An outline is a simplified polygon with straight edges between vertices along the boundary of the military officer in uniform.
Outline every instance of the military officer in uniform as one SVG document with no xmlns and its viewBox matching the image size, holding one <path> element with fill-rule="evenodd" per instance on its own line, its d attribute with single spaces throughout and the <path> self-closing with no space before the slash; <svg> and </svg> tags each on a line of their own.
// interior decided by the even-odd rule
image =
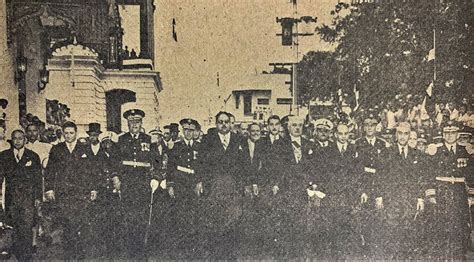
<svg viewBox="0 0 474 262">
<path fill-rule="evenodd" d="M 172 199 L 171 214 L 171 223 L 170 228 L 173 228 L 171 238 L 174 243 L 174 248 L 182 254 L 175 254 L 176 257 L 191 258 L 193 250 L 194 242 L 198 240 L 192 237 L 193 233 L 197 229 L 195 225 L 196 197 L 196 185 L 200 182 L 197 176 L 198 152 L 199 142 L 194 141 L 194 134 L 196 130 L 196 121 L 192 119 L 186 118 L 179 121 L 183 136 L 182 140 L 176 142 L 173 149 L 169 153 L 170 172 L 167 178 L 168 190 L 169 194 Z"/>
<path fill-rule="evenodd" d="M 459 128 L 456 123 L 452 121 L 448 121 L 443 128 L 443 135 L 444 143 L 438 146 L 434 145 L 429 145 L 427 151 L 434 156 L 431 163 L 433 166 L 432 173 L 435 177 L 431 177 L 434 187 L 427 191 L 430 197 L 430 201 L 434 206 L 435 212 L 431 213 L 430 222 L 432 223 L 434 230 L 430 232 L 430 241 L 428 245 L 435 248 L 430 248 L 429 255 L 443 259 L 464 259 L 468 248 L 470 227 L 470 216 L 466 186 L 466 180 L 471 180 L 473 174 L 472 159 L 464 147 L 457 143 L 459 136 Z"/>
<path fill-rule="evenodd" d="M 150 207 L 155 192 L 158 188 L 162 178 L 159 172 L 160 168 L 155 166 L 155 157 L 151 145 L 151 137 L 141 132 L 142 124 L 142 120 L 146 113 L 139 109 L 132 109 L 125 112 L 122 116 L 127 119 L 129 131 L 121 136 L 119 138 L 118 146 L 121 169 L 119 175 L 113 178 L 120 181 L 120 188 L 122 204 L 125 211 L 124 218 L 125 229 L 127 234 L 127 240 L 126 247 L 130 258 L 145 258 L 145 239 L 147 235 Z"/>
<path fill-rule="evenodd" d="M 361 211 L 358 215 L 359 221 L 361 228 L 361 243 L 365 250 L 364 254 L 374 255 L 378 252 L 383 252 L 378 244 L 383 234 L 378 227 L 381 227 L 380 218 L 376 211 L 383 209 L 383 202 L 382 191 L 383 179 L 380 171 L 382 167 L 382 160 L 386 153 L 386 143 L 376 136 L 376 127 L 380 121 L 377 113 L 369 109 L 364 117 L 363 126 L 364 135 L 355 142 L 357 158 L 357 164 L 356 169 L 359 175 L 357 185 L 359 189 L 359 200 Z"/>
</svg>

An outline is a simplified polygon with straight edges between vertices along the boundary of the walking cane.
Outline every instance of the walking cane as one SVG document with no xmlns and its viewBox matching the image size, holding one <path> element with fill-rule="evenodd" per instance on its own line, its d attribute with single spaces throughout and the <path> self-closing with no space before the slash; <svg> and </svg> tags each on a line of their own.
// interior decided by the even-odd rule
<svg viewBox="0 0 474 262">
<path fill-rule="evenodd" d="M 147 224 L 146 229 L 144 243 L 146 247 L 148 240 L 148 236 L 151 225 L 152 216 L 154 199 L 154 193 L 158 187 L 159 185 L 159 183 L 153 183 L 153 180 L 150 184 L 152 190 L 151 191 L 151 197 L 150 202 L 148 223 Z"/>
</svg>

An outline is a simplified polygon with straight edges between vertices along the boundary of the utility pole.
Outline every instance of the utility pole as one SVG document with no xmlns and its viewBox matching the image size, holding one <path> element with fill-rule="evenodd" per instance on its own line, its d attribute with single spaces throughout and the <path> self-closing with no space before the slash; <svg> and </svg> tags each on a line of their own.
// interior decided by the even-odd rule
<svg viewBox="0 0 474 262">
<path fill-rule="evenodd" d="M 294 62 L 278 63 L 272 63 L 269 65 L 274 66 L 274 71 L 279 66 L 286 67 L 290 66 L 292 68 L 287 72 L 291 74 L 291 82 L 290 87 L 293 98 L 292 105 L 289 112 L 293 114 L 293 110 L 296 109 L 296 115 L 299 115 L 298 89 L 297 78 L 297 64 L 299 60 L 299 37 L 309 36 L 313 36 L 315 34 L 313 32 L 309 33 L 300 33 L 298 29 L 298 24 L 303 22 L 306 23 L 317 23 L 317 17 L 307 16 L 298 17 L 298 7 L 297 0 L 292 0 L 293 10 L 293 17 L 285 17 L 281 18 L 277 17 L 276 22 L 281 24 L 282 28 L 282 33 L 276 35 L 282 37 L 282 46 L 291 46 L 294 52 L 293 54 Z"/>
</svg>

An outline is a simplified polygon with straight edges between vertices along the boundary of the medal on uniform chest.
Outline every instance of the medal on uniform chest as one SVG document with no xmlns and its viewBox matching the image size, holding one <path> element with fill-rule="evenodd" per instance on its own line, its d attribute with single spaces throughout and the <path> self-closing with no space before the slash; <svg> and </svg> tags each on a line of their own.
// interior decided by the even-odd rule
<svg viewBox="0 0 474 262">
<path fill-rule="evenodd" d="M 150 151 L 150 144 L 148 143 L 141 143 L 141 151 Z"/>
</svg>

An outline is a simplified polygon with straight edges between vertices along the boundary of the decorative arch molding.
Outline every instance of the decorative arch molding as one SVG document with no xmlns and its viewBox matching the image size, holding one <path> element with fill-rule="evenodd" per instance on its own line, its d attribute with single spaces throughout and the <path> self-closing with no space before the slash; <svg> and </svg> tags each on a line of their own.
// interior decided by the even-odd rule
<svg viewBox="0 0 474 262">
<path fill-rule="evenodd" d="M 11 7 L 16 9 L 14 11 L 16 15 L 9 14 L 9 20 L 8 33 L 9 41 L 11 41 L 12 37 L 18 33 L 20 29 L 25 28 L 30 20 L 34 19 L 38 19 L 39 23 L 45 27 L 62 27 L 68 30 L 73 33 L 77 31 L 77 23 L 72 17 L 68 16 L 68 9 L 54 6 L 54 8 L 47 4 L 40 5 L 34 4 L 28 5 L 23 6 L 21 8 Z"/>
</svg>

